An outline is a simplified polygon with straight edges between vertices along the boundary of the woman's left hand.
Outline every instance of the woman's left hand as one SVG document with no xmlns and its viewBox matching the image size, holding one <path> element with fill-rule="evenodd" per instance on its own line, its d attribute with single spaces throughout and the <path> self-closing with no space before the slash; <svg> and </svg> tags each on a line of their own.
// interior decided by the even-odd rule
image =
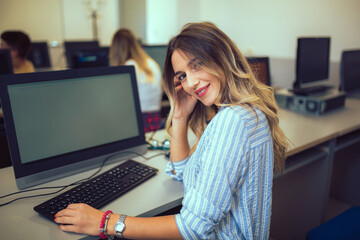
<svg viewBox="0 0 360 240">
<path fill-rule="evenodd" d="M 94 208 L 84 203 L 78 204 L 71 204 L 65 209 L 58 212 L 55 216 L 55 222 L 60 224 L 61 230 L 66 231 L 86 234 L 91 235 L 99 235 L 99 231 L 102 215 L 103 217 L 104 212 Z"/>
</svg>

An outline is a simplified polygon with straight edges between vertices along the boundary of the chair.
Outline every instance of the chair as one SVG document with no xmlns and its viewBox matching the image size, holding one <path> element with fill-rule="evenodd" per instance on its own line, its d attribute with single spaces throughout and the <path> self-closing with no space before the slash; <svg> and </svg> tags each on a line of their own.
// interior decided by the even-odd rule
<svg viewBox="0 0 360 240">
<path fill-rule="evenodd" d="M 322 239 L 331 240 L 349 240 L 360 239 L 360 206 L 356 206 L 358 207 L 353 207 L 347 210 L 341 214 L 326 222 L 318 227 L 313 229 L 308 232 L 306 239 L 309 240 L 324 240 Z"/>
<path fill-rule="evenodd" d="M 259 81 L 269 86 L 271 86 L 270 73 L 269 61 L 269 57 L 246 57 L 247 60 L 252 70 L 257 77 Z"/>
</svg>

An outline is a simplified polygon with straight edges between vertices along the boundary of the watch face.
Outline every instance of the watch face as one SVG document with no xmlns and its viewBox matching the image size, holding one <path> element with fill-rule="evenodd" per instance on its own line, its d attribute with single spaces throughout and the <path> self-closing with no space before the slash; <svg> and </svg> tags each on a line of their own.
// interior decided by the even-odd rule
<svg viewBox="0 0 360 240">
<path fill-rule="evenodd" d="M 115 226 L 115 231 L 118 232 L 122 233 L 123 229 L 124 231 L 125 225 L 125 224 L 121 222 L 122 223 L 117 223 Z"/>
</svg>

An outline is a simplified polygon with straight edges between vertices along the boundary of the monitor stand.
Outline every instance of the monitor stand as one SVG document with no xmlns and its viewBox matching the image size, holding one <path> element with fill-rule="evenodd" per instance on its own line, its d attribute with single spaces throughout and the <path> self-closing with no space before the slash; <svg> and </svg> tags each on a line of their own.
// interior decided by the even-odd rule
<svg viewBox="0 0 360 240">
<path fill-rule="evenodd" d="M 328 90 L 330 90 L 334 88 L 333 86 L 327 85 L 317 85 L 304 87 L 304 86 L 297 85 L 295 81 L 293 88 L 293 89 L 288 90 L 294 94 L 298 95 L 307 96 L 313 95 L 324 94 L 328 92 Z"/>
</svg>

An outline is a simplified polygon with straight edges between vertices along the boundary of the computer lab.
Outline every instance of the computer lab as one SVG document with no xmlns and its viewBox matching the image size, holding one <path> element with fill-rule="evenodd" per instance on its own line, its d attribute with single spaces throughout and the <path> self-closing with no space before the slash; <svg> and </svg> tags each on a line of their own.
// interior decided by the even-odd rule
<svg viewBox="0 0 360 240">
<path fill-rule="evenodd" d="M 69 239 L 216 239 L 277 240 L 349 240 L 360 239 L 360 92 L 360 2 L 356 0 L 343 1 L 321 0 L 288 1 L 202 0 L 55 0 L 51 1 L 1 0 L 0 7 L 0 230 L 5 239 Z"/>
</svg>

